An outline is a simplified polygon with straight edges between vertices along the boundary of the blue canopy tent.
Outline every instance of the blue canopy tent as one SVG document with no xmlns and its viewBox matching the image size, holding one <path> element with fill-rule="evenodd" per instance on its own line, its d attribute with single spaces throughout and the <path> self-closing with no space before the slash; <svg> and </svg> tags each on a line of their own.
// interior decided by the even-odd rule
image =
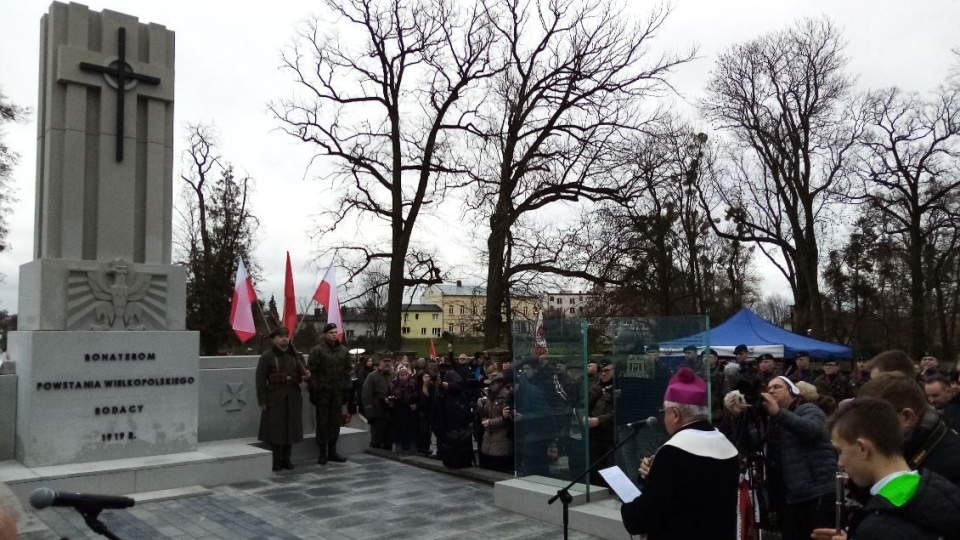
<svg viewBox="0 0 960 540">
<path fill-rule="evenodd" d="M 794 358 L 799 351 L 807 351 L 812 358 L 825 358 L 829 356 L 837 358 L 852 358 L 852 349 L 846 346 L 821 341 L 792 333 L 762 319 L 747 308 L 743 308 L 729 319 L 711 330 L 660 344 L 661 351 L 681 350 L 684 346 L 693 345 L 700 347 L 708 346 L 717 351 L 720 356 L 732 356 L 734 347 L 740 344 L 746 344 L 752 358 L 768 352 L 779 358 Z"/>
</svg>

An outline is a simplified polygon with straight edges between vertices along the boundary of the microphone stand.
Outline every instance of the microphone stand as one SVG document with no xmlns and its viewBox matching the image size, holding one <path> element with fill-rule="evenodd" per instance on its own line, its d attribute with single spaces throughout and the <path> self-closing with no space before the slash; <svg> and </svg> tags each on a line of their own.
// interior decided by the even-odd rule
<svg viewBox="0 0 960 540">
<path fill-rule="evenodd" d="M 123 540 L 111 532 L 105 524 L 98 519 L 99 514 L 101 513 L 103 509 L 98 507 L 92 507 L 89 506 L 81 508 L 75 508 L 81 515 L 89 528 L 100 535 L 112 540 Z"/>
<path fill-rule="evenodd" d="M 573 498 L 568 490 L 575 485 L 599 464 L 639 433 L 639 428 L 645 424 L 639 423 L 632 428 L 632 433 L 619 442 L 596 461 L 591 464 L 565 487 L 557 491 L 555 495 L 548 500 L 548 505 L 551 505 L 558 500 L 561 502 L 562 508 L 563 540 L 568 540 L 569 518 L 569 508 Z"/>
</svg>

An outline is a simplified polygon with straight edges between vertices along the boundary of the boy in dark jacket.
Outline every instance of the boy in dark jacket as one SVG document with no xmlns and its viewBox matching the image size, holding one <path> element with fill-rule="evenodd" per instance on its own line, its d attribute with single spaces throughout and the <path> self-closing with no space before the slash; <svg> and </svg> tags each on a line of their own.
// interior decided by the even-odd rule
<svg viewBox="0 0 960 540">
<path fill-rule="evenodd" d="M 861 487 L 870 487 L 871 497 L 863 509 L 852 517 L 848 534 L 837 534 L 837 529 L 816 529 L 812 535 L 814 539 L 830 540 L 848 538 L 852 540 L 919 540 L 956 539 L 960 533 L 960 489 L 935 473 L 927 470 L 912 471 L 903 456 L 903 441 L 900 435 L 900 422 L 894 407 L 881 399 L 865 397 L 855 400 L 839 410 L 829 423 L 832 443 L 839 452 L 839 465 L 845 469 L 854 483 Z"/>
</svg>

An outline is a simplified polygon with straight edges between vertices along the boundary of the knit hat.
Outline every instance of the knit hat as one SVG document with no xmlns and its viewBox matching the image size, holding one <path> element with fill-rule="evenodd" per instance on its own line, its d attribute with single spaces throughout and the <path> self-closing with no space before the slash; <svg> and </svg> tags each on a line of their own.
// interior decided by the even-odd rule
<svg viewBox="0 0 960 540">
<path fill-rule="evenodd" d="M 670 379 L 666 392 L 664 396 L 664 401 L 668 402 L 701 406 L 707 406 L 707 390 L 706 383 L 691 369 L 684 367 L 677 371 L 675 375 Z"/>
<path fill-rule="evenodd" d="M 269 337 L 272 338 L 276 337 L 280 335 L 289 335 L 289 329 L 284 326 L 278 326 L 269 333 Z"/>
</svg>

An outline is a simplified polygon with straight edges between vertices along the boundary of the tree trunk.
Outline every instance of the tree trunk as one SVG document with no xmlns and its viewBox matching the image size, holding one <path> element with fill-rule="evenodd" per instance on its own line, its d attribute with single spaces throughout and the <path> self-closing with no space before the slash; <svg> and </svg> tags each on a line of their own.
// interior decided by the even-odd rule
<svg viewBox="0 0 960 540">
<path fill-rule="evenodd" d="M 404 285 L 405 258 L 409 245 L 409 233 L 404 232 L 402 226 L 394 225 L 392 239 L 392 246 L 394 246 L 394 256 L 390 258 L 389 283 L 387 294 L 387 303 L 384 323 L 385 329 L 385 345 L 388 350 L 393 351 L 402 349 L 402 336 L 401 332 Z"/>
<path fill-rule="evenodd" d="M 505 255 L 508 233 L 510 225 L 502 194 L 501 199 L 490 218 L 490 225 L 491 229 L 487 244 L 488 250 L 487 290 L 484 317 L 484 348 L 492 348 L 500 346 L 502 325 L 501 310 L 507 286 L 507 280 L 505 264 Z"/>
<path fill-rule="evenodd" d="M 923 258 L 923 248 L 922 241 L 918 232 L 920 223 L 915 223 L 910 234 L 910 244 L 907 257 L 908 270 L 910 277 L 909 291 L 910 303 L 909 354 L 914 355 L 919 354 L 927 348 L 926 339 L 926 293 Z"/>
</svg>

